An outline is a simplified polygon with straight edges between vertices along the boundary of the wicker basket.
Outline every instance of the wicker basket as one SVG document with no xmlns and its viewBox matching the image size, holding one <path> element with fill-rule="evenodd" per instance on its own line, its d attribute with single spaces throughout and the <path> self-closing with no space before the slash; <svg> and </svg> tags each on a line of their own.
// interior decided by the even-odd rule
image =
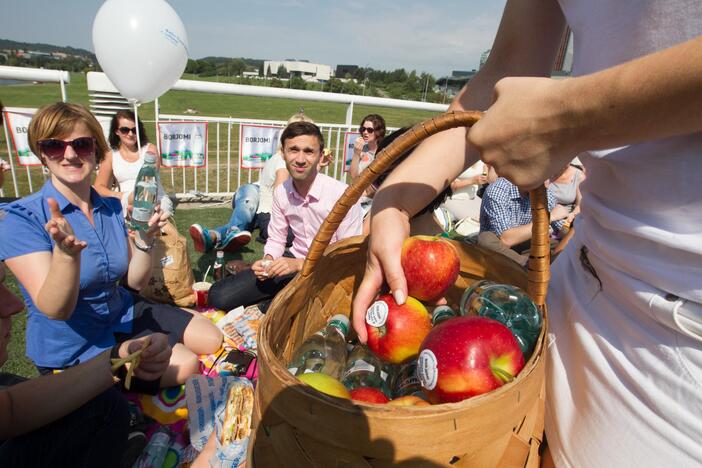
<svg viewBox="0 0 702 468">
<path fill-rule="evenodd" d="M 532 356 L 514 381 L 492 392 L 457 403 L 420 407 L 391 407 L 361 404 L 328 396 L 302 384 L 288 372 L 285 365 L 294 350 L 311 334 L 323 327 L 329 317 L 337 313 L 350 313 L 352 298 L 363 276 L 367 243 L 360 237 L 345 240 L 326 249 L 330 239 L 349 208 L 358 200 L 364 189 L 400 155 L 428 136 L 446 129 L 473 125 L 481 116 L 477 111 L 444 114 L 417 125 L 384 150 L 339 200 L 314 240 L 301 272 L 277 295 L 261 325 L 259 336 L 259 379 L 255 415 L 256 433 L 249 450 L 250 467 L 373 467 L 406 466 L 537 467 L 540 461 L 538 452 L 543 430 L 544 337 L 547 321 Z M 545 315 L 545 296 L 549 271 L 548 215 L 545 191 L 542 187 L 532 192 L 533 230 L 532 252 L 527 272 L 511 260 L 473 245 L 454 243 L 461 257 L 461 274 L 448 295 L 449 303 L 457 304 L 462 290 L 476 280 L 485 278 L 516 285 L 526 289 Z"/>
</svg>

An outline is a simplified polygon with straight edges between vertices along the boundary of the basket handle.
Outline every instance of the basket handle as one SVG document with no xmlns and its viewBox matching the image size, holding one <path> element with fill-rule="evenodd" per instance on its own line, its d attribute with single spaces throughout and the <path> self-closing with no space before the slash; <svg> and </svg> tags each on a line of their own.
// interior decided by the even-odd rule
<svg viewBox="0 0 702 468">
<path fill-rule="evenodd" d="M 386 171 L 397 158 L 426 138 L 442 131 L 459 127 L 470 127 L 481 118 L 483 112 L 473 111 L 462 111 L 445 113 L 419 123 L 399 137 L 377 155 L 375 159 L 345 191 L 336 203 L 320 228 L 312 242 L 300 273 L 304 278 L 310 275 L 346 214 L 359 199 L 363 193 L 378 176 Z M 549 258 L 550 254 L 549 235 L 549 213 L 547 209 L 546 190 L 542 185 L 530 193 L 533 224 L 532 225 L 532 238 L 528 269 L 528 293 L 538 306 L 544 306 L 549 276 Z"/>
</svg>

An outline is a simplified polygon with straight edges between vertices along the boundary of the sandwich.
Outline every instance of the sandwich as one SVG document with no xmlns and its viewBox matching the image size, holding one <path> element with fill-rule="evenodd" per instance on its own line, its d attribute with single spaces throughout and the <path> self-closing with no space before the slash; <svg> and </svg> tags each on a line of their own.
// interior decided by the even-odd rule
<svg viewBox="0 0 702 468">
<path fill-rule="evenodd" d="M 251 418 L 253 410 L 254 397 L 253 388 L 249 385 L 233 384 L 228 391 L 227 399 L 222 426 L 222 431 L 220 435 L 220 442 L 223 446 L 228 444 L 246 439 L 250 435 L 251 427 Z"/>
</svg>

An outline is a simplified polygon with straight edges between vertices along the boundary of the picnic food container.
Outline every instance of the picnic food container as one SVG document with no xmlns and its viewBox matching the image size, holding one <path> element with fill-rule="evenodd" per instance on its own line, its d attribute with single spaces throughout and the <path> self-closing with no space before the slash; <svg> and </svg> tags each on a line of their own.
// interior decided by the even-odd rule
<svg viewBox="0 0 702 468">
<path fill-rule="evenodd" d="M 376 177 L 385 171 L 396 158 L 429 136 L 447 129 L 472 126 L 480 117 L 481 112 L 454 112 L 440 115 L 415 126 L 382 151 L 339 200 L 315 237 L 301 271 L 274 299 L 261 325 L 258 338 L 259 376 L 254 412 L 255 438 L 249 449 L 248 462 L 254 467 L 328 467 L 332 466 L 387 467 L 404 461 L 408 466 L 499 467 L 538 467 L 540 462 L 538 451 L 543 433 L 545 346 L 544 340 L 547 324 L 545 300 L 549 274 L 549 219 L 545 189 L 541 187 L 531 193 L 533 221 L 532 248 L 527 270 L 505 257 L 472 244 L 451 241 L 460 254 L 461 274 L 447 295 L 450 304 L 457 305 L 464 289 L 477 280 L 488 279 L 526 289 L 544 316 L 544 324 L 532 355 L 515 380 L 491 392 L 456 403 L 427 406 L 394 406 L 361 404 L 325 395 L 298 381 L 285 367 L 292 353 L 306 338 L 321 328 L 332 315 L 339 313 L 350 314 L 352 300 L 364 274 L 368 242 L 362 237 L 350 238 L 328 247 L 330 239 L 347 212 Z M 414 189 L 410 184 L 406 189 L 408 194 Z"/>
</svg>

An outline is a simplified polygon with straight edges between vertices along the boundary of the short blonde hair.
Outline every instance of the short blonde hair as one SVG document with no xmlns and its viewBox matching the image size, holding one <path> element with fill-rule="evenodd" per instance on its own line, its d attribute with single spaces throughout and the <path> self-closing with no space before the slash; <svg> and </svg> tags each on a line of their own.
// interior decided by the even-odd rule
<svg viewBox="0 0 702 468">
<path fill-rule="evenodd" d="M 109 149 L 100 124 L 90 111 L 80 104 L 59 102 L 42 107 L 33 117 L 28 128 L 28 142 L 33 153 L 41 158 L 44 163 L 38 144 L 40 140 L 55 138 L 63 138 L 69 135 L 79 122 L 83 122 L 97 142 L 96 155 L 96 163 L 100 163 Z"/>
<path fill-rule="evenodd" d="M 316 123 L 310 118 L 304 114 L 304 111 L 300 111 L 294 114 L 288 119 L 287 124 L 288 125 L 295 122 L 301 122 Z"/>
</svg>

